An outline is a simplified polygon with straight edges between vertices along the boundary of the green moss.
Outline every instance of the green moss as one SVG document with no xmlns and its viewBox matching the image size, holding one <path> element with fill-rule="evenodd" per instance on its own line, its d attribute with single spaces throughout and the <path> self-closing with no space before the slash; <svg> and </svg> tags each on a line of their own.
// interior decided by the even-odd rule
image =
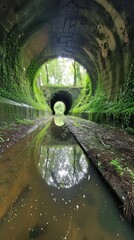
<svg viewBox="0 0 134 240">
<path fill-rule="evenodd" d="M 78 98 L 74 103 L 71 110 L 72 113 L 79 113 L 86 112 L 87 108 L 88 108 L 88 104 L 90 100 L 92 92 L 92 87 L 90 78 L 88 74 L 87 74 L 85 78 L 84 80 L 83 78 L 83 84 L 84 86 L 79 97 Z"/>
<path fill-rule="evenodd" d="M 124 174 L 123 166 L 121 165 L 117 157 L 116 159 L 112 159 L 110 163 L 110 165 L 112 165 L 117 173 L 121 176 Z"/>
<path fill-rule="evenodd" d="M 33 68 L 29 74 L 26 74 L 25 70 L 22 63 L 21 54 L 21 50 L 19 47 L 19 36 L 21 32 L 21 30 L 17 24 L 16 25 L 11 31 L 10 34 L 8 34 L 7 38 L 3 47 L 3 53 L 0 57 L 1 58 L 0 65 L 0 96 L 5 98 L 30 105 L 37 109 L 44 110 L 46 109 L 46 103 L 44 100 L 44 102 L 40 99 L 37 100 L 36 95 L 38 91 L 38 88 L 36 92 L 36 88 L 33 89 L 33 77 L 32 72 L 33 72 L 37 71 L 38 67 L 34 60 Z M 43 106 L 42 102 L 45 103 Z M 35 94 L 34 92 L 35 89 Z"/>
<path fill-rule="evenodd" d="M 124 88 L 121 92 L 117 99 L 113 101 L 108 100 L 101 86 L 98 86 L 95 96 L 91 96 L 90 92 L 86 94 L 86 87 L 82 90 L 80 98 L 79 98 L 75 104 L 74 108 L 72 109 L 72 113 L 81 113 L 86 112 L 84 113 L 89 113 L 91 121 L 92 120 L 94 120 L 98 122 L 103 122 L 104 118 L 107 120 L 113 121 L 119 123 L 128 131 L 131 133 L 134 133 L 134 129 L 132 125 L 132 120 L 134 112 L 134 61 L 131 66 L 127 81 L 126 82 Z"/>
<path fill-rule="evenodd" d="M 125 174 L 129 176 L 132 182 L 134 183 L 134 174 L 133 170 L 132 170 L 128 167 L 126 167 L 122 165 L 120 160 L 118 158 L 114 158 L 116 159 L 113 159 L 110 161 L 110 165 L 113 166 L 113 167 L 117 173 L 118 174 L 121 176 L 125 175 Z"/>
<path fill-rule="evenodd" d="M 33 125 L 37 122 L 35 120 L 31 119 L 22 119 L 16 118 L 15 122 L 16 124 L 29 125 Z"/>
<path fill-rule="evenodd" d="M 19 59 L 19 58 L 14 59 L 13 57 L 12 59 L 12 51 L 9 51 L 9 48 L 7 52 L 5 55 L 2 59 L 1 64 L 1 77 L 0 92 L 0 96 L 5 98 L 30 105 L 37 109 L 44 110 L 49 109 L 44 98 L 43 100 L 43 93 L 40 92 L 37 86 L 33 85 L 32 81 L 27 77 Z M 9 63 L 14 62 L 14 65 L 13 65 Z"/>
</svg>

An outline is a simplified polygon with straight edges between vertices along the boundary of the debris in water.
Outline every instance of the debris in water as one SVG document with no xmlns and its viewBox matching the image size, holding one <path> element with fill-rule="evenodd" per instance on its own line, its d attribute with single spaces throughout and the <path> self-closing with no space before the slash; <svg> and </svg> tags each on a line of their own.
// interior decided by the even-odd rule
<svg viewBox="0 0 134 240">
<path fill-rule="evenodd" d="M 88 180 L 90 180 L 90 173 L 88 176 Z"/>
<path fill-rule="evenodd" d="M 37 226 L 39 225 L 36 226 L 29 231 L 29 239 L 37 238 L 39 236 L 45 232 L 46 232 L 46 226 L 41 227 L 43 226 Z"/>
</svg>

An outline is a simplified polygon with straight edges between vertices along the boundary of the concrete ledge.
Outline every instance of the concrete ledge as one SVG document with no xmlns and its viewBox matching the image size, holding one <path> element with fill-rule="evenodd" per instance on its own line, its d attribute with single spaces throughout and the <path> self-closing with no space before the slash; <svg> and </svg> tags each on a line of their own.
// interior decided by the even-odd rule
<svg viewBox="0 0 134 240">
<path fill-rule="evenodd" d="M 19 103 L 8 99 L 0 98 L 0 126 L 3 126 L 4 123 L 8 123 L 7 124 L 14 122 L 17 118 L 20 119 L 30 119 L 35 118 L 40 116 L 44 116 L 45 112 L 40 110 L 38 110 L 34 108 L 31 106 L 25 104 L 21 104 Z"/>
<path fill-rule="evenodd" d="M 106 182 L 119 199 L 121 203 L 124 214 L 129 220 L 134 220 L 134 200 L 133 202 L 134 196 L 134 181 L 133 177 L 129 175 L 129 171 L 133 171 L 133 163 L 132 159 L 134 158 L 134 151 L 132 147 L 134 140 L 134 136 L 130 135 L 123 131 L 123 130 L 108 126 L 104 126 L 82 119 L 74 117 L 65 117 L 64 120 L 70 131 L 72 132 L 76 139 L 83 149 L 88 157 L 96 167 Z M 111 165 L 112 160 L 116 160 L 114 159 L 118 159 L 122 170 L 122 172 L 118 172 L 115 167 Z"/>
</svg>

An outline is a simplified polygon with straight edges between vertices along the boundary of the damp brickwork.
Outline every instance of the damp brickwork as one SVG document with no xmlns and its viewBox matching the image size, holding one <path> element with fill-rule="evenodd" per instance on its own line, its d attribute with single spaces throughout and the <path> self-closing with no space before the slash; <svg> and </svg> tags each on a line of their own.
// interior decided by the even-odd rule
<svg viewBox="0 0 134 240">
<path fill-rule="evenodd" d="M 134 5 L 133 0 L 124 0 L 120 1 L 114 0 L 42 0 L 0 0 L 0 48 L 1 72 L 0 87 L 9 85 L 16 81 L 19 87 L 21 81 L 24 85 L 30 83 L 31 89 L 33 77 L 40 66 L 45 62 L 59 56 L 73 58 L 86 68 L 91 78 L 93 94 L 100 82 L 109 99 L 114 99 L 118 97 L 119 93 L 123 90 L 133 58 L 134 52 Z"/>
</svg>

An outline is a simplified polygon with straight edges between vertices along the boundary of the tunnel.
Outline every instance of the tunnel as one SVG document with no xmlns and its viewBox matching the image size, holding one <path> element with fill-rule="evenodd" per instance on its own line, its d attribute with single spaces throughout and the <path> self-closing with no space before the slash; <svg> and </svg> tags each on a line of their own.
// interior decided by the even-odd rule
<svg viewBox="0 0 134 240">
<path fill-rule="evenodd" d="M 0 175 L 0 239 L 13 240 L 41 239 L 52 240 L 100 239 L 111 240 L 133 240 L 134 230 L 129 222 L 134 222 L 134 127 L 134 0 L 0 0 Z M 80 86 L 66 84 L 62 85 L 48 82 L 47 67 L 51 62 L 60 58 L 70 60 L 84 68 L 83 74 L 77 74 Z M 65 112 L 59 116 L 55 114 L 54 105 L 60 101 L 65 104 Z M 46 75 L 40 75 L 40 69 L 46 65 Z"/>
<path fill-rule="evenodd" d="M 8 118 L 10 122 L 15 119 L 15 114 L 19 115 L 19 118 L 29 117 L 35 114 L 35 116 L 42 114 L 47 111 L 51 111 L 52 106 L 47 103 L 52 102 L 50 94 L 43 99 L 43 93 L 34 79 L 36 74 L 42 65 L 49 62 L 58 57 L 72 59 L 82 65 L 86 70 L 90 78 L 90 83 L 88 82 L 86 88 L 78 98 L 79 102 L 73 101 L 72 105 L 68 102 L 71 113 L 78 114 L 82 116 L 86 115 L 88 119 L 99 122 L 104 122 L 108 120 L 115 123 L 117 122 L 120 126 L 131 131 L 134 123 L 133 120 L 134 113 L 133 108 L 134 97 L 133 93 L 134 83 L 134 63 L 133 59 L 134 53 L 134 18 L 133 14 L 134 8 L 133 0 L 128 1 L 124 0 L 120 2 L 107 0 L 56 0 L 41 0 L 35 1 L 29 0 L 11 1 L 1 0 L 0 7 L 0 72 L 1 78 L 0 82 L 1 122 Z M 4 109 L 5 104 L 11 108 L 16 108 L 14 113 L 7 117 L 9 111 L 2 110 L 2 105 Z M 17 106 L 23 109 L 21 113 L 17 113 Z"/>
<path fill-rule="evenodd" d="M 106 95 L 106 101 L 113 101 L 119 99 L 121 92 L 126 95 L 123 101 L 127 102 L 127 96 L 132 94 L 130 89 L 132 89 L 133 70 L 134 38 L 133 24 L 134 18 L 133 13 L 134 7 L 133 0 L 122 0 L 121 2 L 105 0 L 72 0 L 60 0 L 56 1 L 52 0 L 42 0 L 34 1 L 30 0 L 10 1 L 1 0 L 0 7 L 0 58 L 1 70 L 0 93 L 1 97 L 21 103 L 27 104 L 31 106 L 36 106 L 36 109 L 42 109 L 36 98 L 36 94 L 33 89 L 33 80 L 36 73 L 41 65 L 57 57 L 62 57 L 71 58 L 80 63 L 87 71 L 90 76 L 92 88 L 92 94 L 95 95 L 98 88 Z"/>
<path fill-rule="evenodd" d="M 54 104 L 59 101 L 63 102 L 65 105 L 65 111 L 64 113 L 65 115 L 68 114 L 69 110 L 71 109 L 72 103 L 72 98 L 71 94 L 70 94 L 66 91 L 60 91 L 56 93 L 51 97 L 50 102 L 50 104 L 52 111 L 53 114 L 55 114 L 54 108 Z"/>
</svg>

